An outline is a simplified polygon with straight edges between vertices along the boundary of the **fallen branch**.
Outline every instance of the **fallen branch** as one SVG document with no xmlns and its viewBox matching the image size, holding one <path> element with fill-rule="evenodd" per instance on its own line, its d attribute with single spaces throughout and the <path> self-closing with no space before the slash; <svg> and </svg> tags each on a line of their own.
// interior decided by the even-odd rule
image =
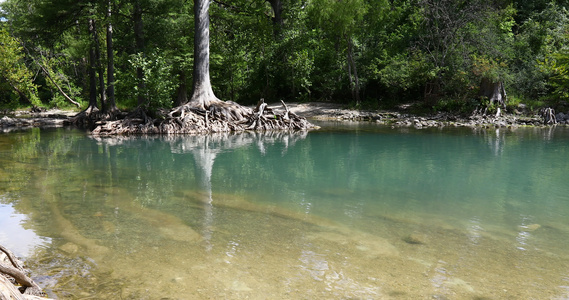
<svg viewBox="0 0 569 300">
<path fill-rule="evenodd" d="M 0 249 L 5 255 L 7 259 L 13 266 L 13 267 L 8 265 L 4 263 L 5 259 L 0 259 L 0 275 L 8 276 L 12 278 L 21 286 L 20 290 L 20 294 L 40 296 L 45 296 L 45 294 L 39 286 L 29 277 L 25 273 L 24 269 L 16 258 L 11 251 L 4 247 L 0 245 Z M 17 299 L 29 299 L 26 297 L 19 297 L 13 296 Z M 10 286 L 6 287 L 10 290 L 12 290 Z M 13 295 L 13 290 L 9 292 Z M 7 299 L 13 299 L 11 297 Z M 3 284 L 6 286 L 6 283 Z"/>
<path fill-rule="evenodd" d="M 0 272 L 6 275 L 8 275 L 14 278 L 18 284 L 19 284 L 26 288 L 26 289 L 30 287 L 35 288 L 41 290 L 33 280 L 28 277 L 24 272 L 12 267 L 6 265 L 2 263 L 0 263 Z"/>
<path fill-rule="evenodd" d="M 0 246 L 0 251 L 4 252 L 4 253 L 9 260 L 15 268 L 23 272 L 24 270 L 22 266 L 19 263 L 17 259 L 10 250 L 1 245 Z"/>
<path fill-rule="evenodd" d="M 40 68 L 45 74 L 48 78 L 56 87 L 61 94 L 65 98 L 70 102 L 80 108 L 80 104 L 69 97 L 61 88 L 55 81 L 51 76 L 48 70 L 39 62 L 37 60 L 30 52 L 27 48 L 22 42 L 21 44 L 24 49 L 25 49 L 28 54 L 32 59 Z"/>
<path fill-rule="evenodd" d="M 41 68 L 48 78 L 56 87 L 62 96 L 70 102 L 75 105 L 79 108 L 81 107 L 80 103 L 79 103 L 75 101 L 66 94 L 62 89 L 55 81 L 51 76 L 47 69 L 45 69 L 45 67 L 38 62 L 34 60 L 39 66 Z"/>
</svg>

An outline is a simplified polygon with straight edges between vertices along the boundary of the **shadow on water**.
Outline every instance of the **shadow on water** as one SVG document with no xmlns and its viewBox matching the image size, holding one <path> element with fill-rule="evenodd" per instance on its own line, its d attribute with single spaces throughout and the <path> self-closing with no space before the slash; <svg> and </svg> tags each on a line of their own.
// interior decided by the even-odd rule
<svg viewBox="0 0 569 300">
<path fill-rule="evenodd" d="M 566 296 L 569 256 L 565 254 L 569 200 L 562 188 L 568 135 L 567 129 L 469 130 L 460 129 L 396 130 L 364 124 L 334 125 L 313 133 L 254 133 L 193 136 L 95 138 L 63 130 L 36 130 L 0 135 L 0 202 L 28 218 L 25 226 L 43 240 L 25 259 L 52 297 L 152 299 L 161 298 L 207 299 L 212 298 L 251 299 L 408 298 L 426 297 L 472 299 L 488 297 L 549 298 Z M 15 238 L 16 231 L 3 233 L 6 239 Z"/>
</svg>

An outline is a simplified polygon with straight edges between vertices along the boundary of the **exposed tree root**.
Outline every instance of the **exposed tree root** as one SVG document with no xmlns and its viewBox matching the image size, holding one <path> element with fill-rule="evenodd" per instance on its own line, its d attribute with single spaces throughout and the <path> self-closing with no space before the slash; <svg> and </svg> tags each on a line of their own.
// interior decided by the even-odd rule
<svg viewBox="0 0 569 300">
<path fill-rule="evenodd" d="M 557 124 L 557 122 L 555 112 L 551 107 L 547 107 L 540 110 L 541 115 L 543 119 L 544 124 L 548 125 L 552 125 Z"/>
<path fill-rule="evenodd" d="M 69 123 L 77 127 L 91 129 L 96 127 L 99 122 L 103 121 L 111 121 L 119 119 L 123 119 L 127 114 L 114 109 L 108 112 L 102 112 L 96 107 L 91 106 L 69 119 Z"/>
<path fill-rule="evenodd" d="M 267 107 L 262 98 L 254 109 L 229 101 L 215 100 L 209 102 L 209 106 L 205 109 L 191 103 L 177 107 L 168 112 L 162 111 L 153 116 L 149 116 L 143 109 L 139 108 L 124 117 L 120 116 L 116 119 L 101 118 L 98 112 L 82 113 L 75 117 L 72 123 L 78 126 L 91 129 L 93 135 L 120 135 L 153 134 L 191 134 L 221 132 L 261 131 L 286 130 L 308 130 L 316 127 L 304 118 L 297 115 L 288 110 L 283 101 L 285 113 L 278 113 Z"/>
</svg>

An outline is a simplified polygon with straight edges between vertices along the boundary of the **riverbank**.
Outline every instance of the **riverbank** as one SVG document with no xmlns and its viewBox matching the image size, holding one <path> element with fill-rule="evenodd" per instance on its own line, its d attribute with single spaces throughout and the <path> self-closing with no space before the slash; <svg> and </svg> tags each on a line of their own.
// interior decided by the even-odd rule
<svg viewBox="0 0 569 300">
<path fill-rule="evenodd" d="M 368 121 L 395 127 L 414 127 L 418 128 L 429 127 L 444 127 L 448 126 L 459 127 L 506 127 L 529 126 L 543 126 L 552 125 L 547 123 L 543 116 L 529 114 L 523 105 L 513 113 L 500 113 L 498 116 L 494 114 L 475 114 L 468 116 L 463 116 L 456 114 L 441 112 L 425 115 L 415 115 L 407 112 L 406 107 L 402 107 L 398 110 L 361 110 L 347 109 L 343 105 L 331 103 L 311 102 L 307 103 L 295 103 L 287 104 L 290 110 L 297 114 L 305 117 L 309 119 L 322 120 L 351 121 Z M 558 125 L 569 125 L 569 113 L 560 112 L 556 114 L 556 121 Z M 274 109 L 279 109 L 275 104 Z"/>
<path fill-rule="evenodd" d="M 4 115 L 0 117 L 0 132 L 8 132 L 13 130 L 17 130 L 38 127 L 44 128 L 61 127 L 67 126 L 69 118 L 77 114 L 78 112 L 69 110 L 52 109 L 48 110 L 39 111 L 21 110 L 17 110 Z"/>
<path fill-rule="evenodd" d="M 507 127 L 530 126 L 548 126 L 553 124 L 547 122 L 543 116 L 528 113 L 522 105 L 515 113 L 508 112 L 498 114 L 475 114 L 467 116 L 443 112 L 424 115 L 416 115 L 408 112 L 404 105 L 397 110 L 358 110 L 346 108 L 344 105 L 324 102 L 308 102 L 306 103 L 286 103 L 290 111 L 309 120 L 358 121 L 367 121 L 394 127 L 413 127 L 417 128 L 438 127 Z M 69 125 L 68 119 L 78 113 L 76 111 L 56 110 L 50 110 L 38 112 L 24 111 L 20 110 L 0 118 L 0 130 L 4 132 L 35 127 L 47 128 L 54 127 L 63 127 Z M 558 112 L 555 116 L 556 125 L 569 125 L 569 113 Z M 281 103 L 275 103 L 267 106 L 277 112 L 281 113 L 284 109 Z"/>
</svg>

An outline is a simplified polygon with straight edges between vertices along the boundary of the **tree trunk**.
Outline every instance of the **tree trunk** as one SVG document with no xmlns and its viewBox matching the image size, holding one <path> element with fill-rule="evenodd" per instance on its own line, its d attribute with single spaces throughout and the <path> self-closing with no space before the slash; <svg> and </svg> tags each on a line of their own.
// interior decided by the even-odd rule
<svg viewBox="0 0 569 300">
<path fill-rule="evenodd" d="M 351 37 L 347 37 L 348 47 L 347 53 L 349 73 L 350 79 L 350 84 L 352 91 L 352 96 L 354 101 L 356 101 L 356 105 L 360 105 L 360 87 L 356 64 L 353 55 L 353 42 Z M 353 78 L 352 75 L 352 70 L 353 72 Z"/>
<path fill-rule="evenodd" d="M 213 101 L 214 103 L 217 99 L 213 92 L 210 80 L 209 69 L 209 45 L 210 41 L 209 32 L 209 0 L 194 0 L 194 20 L 195 24 L 194 43 L 194 59 L 193 82 L 193 90 L 190 104 L 195 107 L 202 109 L 207 109 Z"/>
<path fill-rule="evenodd" d="M 94 44 L 89 47 L 89 84 L 89 105 L 88 109 L 92 109 L 97 108 L 97 92 L 96 87 L 97 83 L 96 74 L 96 57 L 95 53 Z M 93 24 L 94 20 L 90 19 L 89 22 L 89 32 L 91 33 L 93 29 Z"/>
<path fill-rule="evenodd" d="M 92 32 L 91 30 L 92 35 L 95 53 L 95 61 L 97 69 L 98 75 L 98 79 L 101 107 L 102 111 L 106 111 L 106 95 L 104 79 L 104 71 L 103 66 L 101 61 L 101 57 L 100 44 L 97 32 L 95 20 L 91 20 L 91 24 Z"/>
<path fill-rule="evenodd" d="M 141 5 L 140 0 L 136 0 L 134 6 L 134 13 L 133 18 L 134 24 L 135 46 L 136 47 L 135 52 L 138 53 L 144 53 L 144 36 L 142 14 L 143 14 Z M 138 105 L 140 106 L 146 103 L 146 98 L 143 92 L 147 88 L 143 81 L 144 77 L 144 73 L 142 68 L 138 67 L 136 71 L 137 72 L 138 86 Z"/>
<path fill-rule="evenodd" d="M 282 1 L 280 0 L 267 0 L 271 5 L 274 15 L 272 18 L 274 29 L 273 27 L 273 32 L 276 38 L 280 38 L 281 33 L 284 22 L 283 23 L 282 12 L 283 10 L 282 5 Z"/>
<path fill-rule="evenodd" d="M 175 101 L 174 106 L 179 106 L 187 103 L 188 101 L 187 88 L 186 80 L 186 76 L 185 72 L 181 71 L 180 74 L 180 82 L 177 91 L 177 96 Z"/>
<path fill-rule="evenodd" d="M 500 107 L 505 107 L 507 99 L 507 97 L 503 83 L 500 81 L 493 81 L 487 78 L 483 78 L 480 85 L 480 91 L 479 95 L 482 97 L 486 97 L 492 105 L 495 101 Z"/>
<path fill-rule="evenodd" d="M 115 91 L 114 87 L 115 83 L 114 76 L 114 66 L 113 43 L 112 39 L 113 37 L 113 31 L 111 19 L 112 15 L 112 0 L 108 0 L 108 9 L 107 16 L 108 20 L 107 31 L 107 61 L 107 96 L 108 104 L 106 108 L 108 112 L 113 112 L 117 110 L 115 98 Z"/>
</svg>

